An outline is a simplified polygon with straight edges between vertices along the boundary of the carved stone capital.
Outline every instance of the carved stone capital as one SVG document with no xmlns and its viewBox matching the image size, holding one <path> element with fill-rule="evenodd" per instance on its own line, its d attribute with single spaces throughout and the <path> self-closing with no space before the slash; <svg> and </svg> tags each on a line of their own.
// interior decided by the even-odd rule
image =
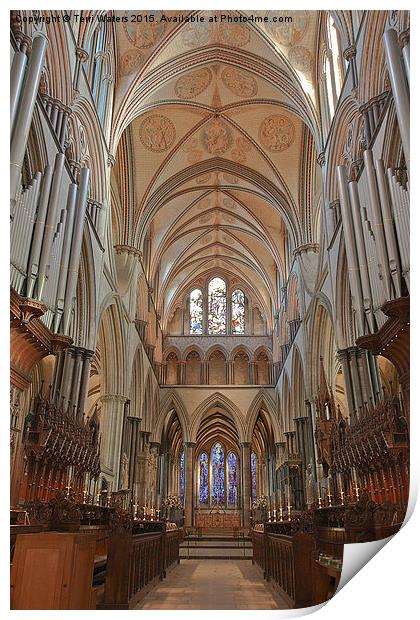
<svg viewBox="0 0 420 620">
<path fill-rule="evenodd" d="M 82 48 L 78 47 L 76 49 L 76 55 L 77 57 L 80 61 L 82 63 L 86 62 L 86 61 L 89 57 L 89 55 L 87 51 Z"/>
<path fill-rule="evenodd" d="M 321 167 L 325 165 L 325 161 L 326 161 L 325 157 L 325 153 L 323 150 L 322 153 L 321 151 L 317 157 L 317 161 L 318 163 Z"/>
<path fill-rule="evenodd" d="M 355 46 L 353 45 L 351 46 L 350 46 L 343 51 L 343 56 L 346 61 L 351 62 L 351 61 L 356 55 L 357 51 Z"/>
<path fill-rule="evenodd" d="M 118 245 L 114 245 L 114 247 L 116 254 L 121 255 L 126 253 L 130 255 L 132 255 L 136 257 L 140 260 L 142 256 L 142 252 L 137 248 L 133 246 L 126 245 L 120 244 L 116 244 Z"/>
<path fill-rule="evenodd" d="M 403 48 L 407 46 L 410 42 L 410 29 L 406 29 L 399 34 L 399 41 L 401 48 Z"/>
</svg>

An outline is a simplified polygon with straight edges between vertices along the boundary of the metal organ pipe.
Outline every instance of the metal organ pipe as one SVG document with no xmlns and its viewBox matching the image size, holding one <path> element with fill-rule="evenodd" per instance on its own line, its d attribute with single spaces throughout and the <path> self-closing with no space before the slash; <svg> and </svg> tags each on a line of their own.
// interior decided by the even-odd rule
<svg viewBox="0 0 420 620">
<path fill-rule="evenodd" d="M 10 77 L 10 133 L 12 133 L 18 107 L 18 103 L 21 93 L 22 86 L 24 79 L 27 60 L 26 54 L 19 50 L 15 52 L 12 63 Z"/>
<path fill-rule="evenodd" d="M 390 81 L 394 99 L 397 118 L 408 172 L 410 171 L 410 112 L 409 91 L 403 64 L 400 46 L 397 33 L 394 29 L 388 29 L 383 36 L 386 60 L 388 66 Z"/>
<path fill-rule="evenodd" d="M 372 296 L 369 277 L 367 257 L 361 219 L 361 213 L 357 181 L 352 181 L 348 184 L 355 234 L 357 251 L 358 255 L 361 280 L 364 308 L 369 325 L 372 334 L 375 330 L 374 318 L 372 305 Z"/>
<path fill-rule="evenodd" d="M 387 172 L 388 182 L 391 193 L 391 199 L 397 236 L 401 258 L 402 274 L 406 283 L 408 290 L 410 290 L 409 275 L 410 266 L 409 245 L 410 241 L 409 228 L 409 215 L 410 211 L 409 202 L 409 192 L 403 188 L 401 184 L 398 182 L 392 169 L 388 168 Z"/>
<path fill-rule="evenodd" d="M 351 210 L 347 182 L 345 166 L 341 165 L 337 167 L 337 174 L 340 198 L 342 219 L 349 273 L 350 288 L 354 301 L 354 307 L 356 314 L 357 328 L 360 336 L 364 334 L 363 302 L 361 285 L 355 240 L 351 215 Z"/>
<path fill-rule="evenodd" d="M 395 294 L 397 298 L 401 296 L 401 272 L 397 246 L 394 229 L 392 214 L 389 197 L 388 188 L 386 182 L 385 171 L 383 161 L 379 159 L 375 161 L 376 174 L 380 198 L 380 203 L 387 249 L 389 258 L 389 267 L 392 279 L 394 284 Z"/>
<path fill-rule="evenodd" d="M 64 308 L 62 329 L 62 333 L 68 334 L 72 309 L 76 292 L 76 287 L 82 247 L 83 230 L 85 219 L 89 179 L 89 168 L 82 168 L 80 175 L 80 180 L 77 198 L 77 202 L 73 237 L 72 241 L 67 279 Z"/>
<path fill-rule="evenodd" d="M 47 274 L 47 268 L 50 260 L 50 256 L 56 224 L 58 203 L 65 157 L 64 153 L 57 153 L 55 161 L 53 178 L 48 206 L 47 216 L 44 229 L 44 233 L 40 258 L 37 282 L 37 298 L 41 300 Z"/>
<path fill-rule="evenodd" d="M 373 163 L 373 155 L 371 150 L 365 150 L 363 154 L 365 165 L 366 174 L 370 203 L 372 211 L 374 229 L 377 252 L 377 258 L 385 291 L 385 300 L 391 299 L 391 286 L 389 268 L 389 262 L 383 227 L 382 215 L 380 205 L 375 171 Z"/>
<path fill-rule="evenodd" d="M 52 167 L 48 164 L 45 169 L 44 174 L 39 202 L 37 217 L 35 222 L 29 261 L 26 296 L 30 298 L 32 297 L 38 273 L 38 268 L 44 230 L 52 177 Z"/>
<path fill-rule="evenodd" d="M 12 204 L 15 200 L 20 182 L 22 168 L 27 142 L 32 121 L 33 113 L 46 51 L 47 40 L 43 36 L 38 36 L 33 39 L 32 50 L 24 83 L 15 118 L 15 123 L 11 141 L 10 162 L 10 193 Z"/>
<path fill-rule="evenodd" d="M 75 209 L 77 194 L 77 185 L 73 183 L 69 185 L 66 209 L 67 213 L 66 224 L 61 255 L 60 267 L 58 277 L 56 304 L 56 311 L 54 319 L 54 332 L 58 332 L 59 327 L 64 308 L 64 302 L 68 268 L 70 253 L 73 230 Z"/>
</svg>

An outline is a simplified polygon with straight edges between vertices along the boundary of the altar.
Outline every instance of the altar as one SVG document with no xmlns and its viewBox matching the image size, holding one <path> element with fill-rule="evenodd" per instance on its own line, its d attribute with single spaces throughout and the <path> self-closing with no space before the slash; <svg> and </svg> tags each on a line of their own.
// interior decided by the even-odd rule
<svg viewBox="0 0 420 620">
<path fill-rule="evenodd" d="M 239 511 L 232 510 L 230 511 L 216 510 L 212 511 L 208 510 L 197 510 L 195 513 L 195 526 L 198 528 L 231 530 L 240 528 L 240 515 Z"/>
</svg>

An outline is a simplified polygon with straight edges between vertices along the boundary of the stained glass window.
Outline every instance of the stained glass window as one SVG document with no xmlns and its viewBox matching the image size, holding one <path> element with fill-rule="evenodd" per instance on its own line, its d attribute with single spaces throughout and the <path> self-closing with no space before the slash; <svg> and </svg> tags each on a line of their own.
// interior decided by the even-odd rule
<svg viewBox="0 0 420 620">
<path fill-rule="evenodd" d="M 199 458 L 199 494 L 200 504 L 208 504 L 209 498 L 209 470 L 208 455 L 206 452 L 202 452 Z"/>
<path fill-rule="evenodd" d="M 230 452 L 227 459 L 228 465 L 228 503 L 236 505 L 238 498 L 237 472 L 237 458 L 235 453 Z"/>
<path fill-rule="evenodd" d="M 185 465 L 184 452 L 182 452 L 180 456 L 180 494 L 179 492 L 181 502 L 185 501 L 184 500 L 184 495 L 185 475 Z"/>
<path fill-rule="evenodd" d="M 203 334 L 203 295 L 201 289 L 195 289 L 190 293 L 189 312 L 190 330 L 190 334 Z"/>
<path fill-rule="evenodd" d="M 226 333 L 226 284 L 221 278 L 215 277 L 209 282 L 208 291 L 208 333 L 214 335 Z"/>
<path fill-rule="evenodd" d="M 212 472 L 212 487 L 211 491 L 212 503 L 224 504 L 225 500 L 225 488 L 224 484 L 225 480 L 224 460 L 224 449 L 220 443 L 216 443 L 213 447 L 211 456 Z"/>
<path fill-rule="evenodd" d="M 252 497 L 252 501 L 255 501 L 257 497 L 257 459 L 256 455 L 253 451 L 251 454 L 251 483 Z"/>
<path fill-rule="evenodd" d="M 245 334 L 245 296 L 242 290 L 238 289 L 232 293 L 232 319 L 231 317 L 232 334 Z"/>
</svg>

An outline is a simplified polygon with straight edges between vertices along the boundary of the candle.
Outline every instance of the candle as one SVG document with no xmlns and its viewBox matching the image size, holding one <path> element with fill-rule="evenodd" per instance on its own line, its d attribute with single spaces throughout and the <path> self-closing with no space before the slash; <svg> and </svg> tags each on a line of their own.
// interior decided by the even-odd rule
<svg viewBox="0 0 420 620">
<path fill-rule="evenodd" d="M 344 492 L 342 488 L 341 488 L 340 492 L 341 500 L 341 505 L 344 505 Z"/>
<path fill-rule="evenodd" d="M 273 519 L 275 523 L 276 521 L 276 509 L 274 508 L 273 515 Z"/>
</svg>

